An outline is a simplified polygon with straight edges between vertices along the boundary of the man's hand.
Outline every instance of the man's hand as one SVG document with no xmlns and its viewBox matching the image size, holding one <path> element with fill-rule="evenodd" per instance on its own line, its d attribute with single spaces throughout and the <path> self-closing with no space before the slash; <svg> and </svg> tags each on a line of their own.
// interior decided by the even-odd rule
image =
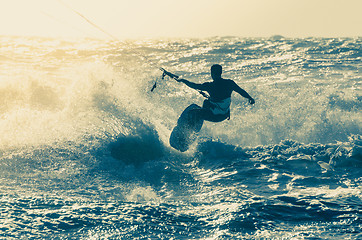
<svg viewBox="0 0 362 240">
<path fill-rule="evenodd" d="M 163 74 L 165 74 L 170 77 L 176 80 L 180 79 L 178 78 L 180 77 L 176 75 L 170 72 L 169 72 L 162 68 L 159 69 L 165 73 Z"/>
<path fill-rule="evenodd" d="M 251 105 L 255 103 L 255 100 L 253 98 L 249 98 L 249 102 Z"/>
</svg>

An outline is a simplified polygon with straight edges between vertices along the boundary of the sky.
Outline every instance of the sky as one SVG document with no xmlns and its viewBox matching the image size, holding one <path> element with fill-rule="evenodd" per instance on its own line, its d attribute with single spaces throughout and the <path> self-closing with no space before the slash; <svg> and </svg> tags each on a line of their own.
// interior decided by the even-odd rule
<svg viewBox="0 0 362 240">
<path fill-rule="evenodd" d="M 111 35 L 118 39 L 128 38 L 185 37 L 238 36 L 243 37 L 267 37 L 275 35 L 281 35 L 287 37 L 357 37 L 362 36 L 362 0 L 24 0 L 0 0 L 0 35 L 14 35 L 58 37 L 86 37 L 107 38 Z M 77 11 L 108 34 L 106 34 L 93 26 L 73 11 Z"/>
</svg>

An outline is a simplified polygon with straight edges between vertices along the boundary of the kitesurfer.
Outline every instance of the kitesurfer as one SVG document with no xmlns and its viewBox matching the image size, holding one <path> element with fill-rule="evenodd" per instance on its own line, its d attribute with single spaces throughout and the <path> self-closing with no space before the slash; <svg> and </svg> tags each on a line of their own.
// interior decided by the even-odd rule
<svg viewBox="0 0 362 240">
<path fill-rule="evenodd" d="M 244 90 L 241 88 L 232 80 L 222 78 L 222 66 L 218 64 L 214 64 L 211 68 L 211 76 L 213 80 L 212 82 L 207 82 L 200 84 L 191 82 L 167 71 L 163 69 L 165 75 L 167 75 L 179 82 L 185 83 L 188 87 L 198 90 L 207 92 L 209 96 L 204 102 L 202 108 L 190 110 L 190 115 L 191 119 L 201 119 L 213 122 L 220 122 L 230 118 L 231 95 L 233 91 L 248 99 L 250 104 L 254 104 L 255 100 Z"/>
</svg>

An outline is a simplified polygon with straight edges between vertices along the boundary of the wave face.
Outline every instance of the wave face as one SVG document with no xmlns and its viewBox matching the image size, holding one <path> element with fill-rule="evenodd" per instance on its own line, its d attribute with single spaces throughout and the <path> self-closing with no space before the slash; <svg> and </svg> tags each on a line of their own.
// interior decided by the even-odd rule
<svg viewBox="0 0 362 240">
<path fill-rule="evenodd" d="M 268 38 L 246 38 L 168 39 L 110 42 L 88 39 L 76 42 L 56 39 L 2 37 L 1 41 L 0 60 L 0 214 L 0 238 L 37 239 L 41 238 L 72 239 L 328 239 L 361 239 L 362 178 L 361 95 L 361 38 L 342 39 L 328 38 L 287 39 L 282 37 Z M 205 122 L 198 139 L 188 152 L 181 154 L 168 145 L 169 135 L 183 109 L 193 103 L 201 105 L 204 98 L 195 91 L 170 79 L 161 80 L 161 73 L 155 66 L 162 67 L 195 82 L 210 81 L 209 68 L 216 63 L 223 65 L 223 76 L 234 80 L 257 100 L 255 105 L 249 106 L 246 100 L 234 93 L 232 100 L 231 120 L 220 123 Z M 149 91 L 156 80 L 158 85 L 153 92 Z"/>
</svg>

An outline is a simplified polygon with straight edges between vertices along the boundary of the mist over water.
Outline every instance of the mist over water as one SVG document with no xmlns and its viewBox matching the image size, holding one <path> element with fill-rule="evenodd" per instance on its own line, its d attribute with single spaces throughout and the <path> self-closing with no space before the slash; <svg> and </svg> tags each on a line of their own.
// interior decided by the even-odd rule
<svg viewBox="0 0 362 240">
<path fill-rule="evenodd" d="M 6 37 L 0 38 L 0 132 L 0 236 L 6 238 L 34 238 L 127 239 L 157 238 L 162 239 L 294 239 L 354 239 L 361 234 L 361 118 L 361 39 L 308 38 L 304 39 L 267 38 L 249 38 L 164 39 L 114 42 L 86 39 L 78 42 L 55 39 Z M 198 92 L 170 79 L 161 80 L 161 73 L 155 66 L 164 68 L 194 82 L 210 81 L 210 66 L 216 63 L 223 65 L 223 77 L 233 79 L 257 101 L 251 107 L 244 98 L 234 93 L 232 97 L 231 120 L 220 123 L 205 123 L 197 141 L 188 152 L 181 154 L 169 146 L 168 140 L 170 133 L 183 109 L 193 103 L 202 105 L 203 98 Z M 149 91 L 156 80 L 157 87 L 153 92 Z"/>
</svg>

